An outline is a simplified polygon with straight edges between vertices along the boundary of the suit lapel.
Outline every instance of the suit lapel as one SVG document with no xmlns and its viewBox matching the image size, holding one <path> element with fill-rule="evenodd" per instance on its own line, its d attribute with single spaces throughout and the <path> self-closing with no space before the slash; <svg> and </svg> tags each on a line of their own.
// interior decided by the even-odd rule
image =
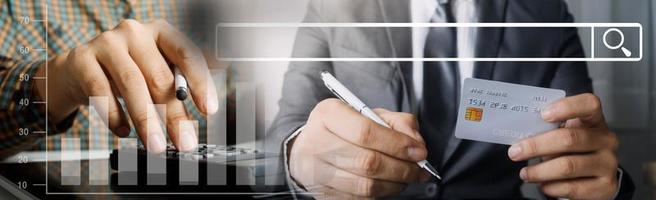
<svg viewBox="0 0 656 200">
<path fill-rule="evenodd" d="M 381 12 L 381 16 L 385 23 L 407 23 L 411 22 L 410 9 L 410 1 L 384 0 L 378 0 Z M 397 57 L 406 58 L 412 56 L 412 48 L 411 27 L 393 27 L 395 28 L 385 27 L 388 34 L 390 44 L 392 47 L 392 55 Z"/>
<path fill-rule="evenodd" d="M 477 41 L 475 51 L 475 55 L 482 58 L 497 57 L 500 46 L 501 37 L 503 33 L 503 28 L 479 28 L 477 36 Z M 492 1 L 486 0 L 480 0 L 478 6 L 479 22 L 486 23 L 499 23 L 505 21 L 506 0 L 496 0 Z M 476 62 L 475 65 L 474 77 L 484 79 L 492 79 L 492 73 L 495 62 Z"/>
<path fill-rule="evenodd" d="M 387 27 L 385 29 L 391 51 L 389 55 L 396 58 L 408 58 L 412 57 L 412 48 L 411 27 L 397 27 L 393 28 Z M 403 90 L 400 105 L 401 111 L 407 112 L 411 112 L 415 110 L 416 104 L 412 95 L 413 91 L 411 81 L 411 74 L 412 62 L 393 62 L 390 63 L 395 71 L 394 80 L 399 80 L 401 82 Z M 384 23 L 404 23 L 411 22 L 410 11 L 410 1 L 388 0 L 378 0 L 377 5 L 380 10 L 380 14 Z"/>
<path fill-rule="evenodd" d="M 479 28 L 477 35 L 477 42 L 475 48 L 475 57 L 497 57 L 500 46 L 501 37 L 503 33 L 503 28 Z M 478 4 L 479 22 L 483 23 L 488 22 L 504 22 L 505 18 L 506 0 L 479 0 Z M 476 62 L 473 77 L 483 79 L 492 79 L 493 71 L 495 62 Z M 454 153 L 459 147 L 462 140 L 457 138 L 453 134 L 445 150 L 445 155 L 442 164 L 446 169 L 447 165 Z"/>
</svg>

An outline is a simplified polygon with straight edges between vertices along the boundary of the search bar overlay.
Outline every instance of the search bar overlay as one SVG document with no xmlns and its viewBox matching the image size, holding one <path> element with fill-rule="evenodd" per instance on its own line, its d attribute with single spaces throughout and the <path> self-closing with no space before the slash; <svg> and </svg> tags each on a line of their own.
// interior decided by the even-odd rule
<svg viewBox="0 0 656 200">
<path fill-rule="evenodd" d="M 493 61 L 516 62 L 558 62 L 563 61 L 610 62 L 636 62 L 641 60 L 643 55 L 643 26 L 638 23 L 221 23 L 216 25 L 215 42 L 217 51 L 216 58 L 221 61 L 244 62 L 374 62 L 397 61 L 401 62 L 446 61 Z M 477 34 L 475 43 L 479 43 L 483 40 L 494 40 L 493 36 L 484 34 L 497 29 L 500 49 L 496 55 L 483 55 L 477 54 L 473 57 L 425 57 L 410 53 L 405 54 L 383 49 L 367 49 L 367 43 L 389 43 L 389 47 L 398 48 L 398 44 L 412 46 L 412 32 L 420 29 L 432 27 L 452 27 L 458 30 L 470 30 Z M 342 48 L 342 53 L 332 54 L 328 57 L 291 57 L 291 51 L 281 50 L 298 44 L 289 36 L 306 29 L 322 34 L 342 35 L 343 41 L 323 41 L 335 48 Z M 585 55 L 571 55 L 561 52 L 544 53 L 544 49 L 555 48 L 548 45 L 558 45 L 568 42 L 577 42 L 572 36 L 573 29 L 578 30 L 580 41 L 585 51 Z M 528 42 L 508 48 L 503 44 L 517 41 L 542 41 L 540 42 Z M 493 45 L 480 47 L 475 48 L 498 48 Z M 416 48 L 400 48 L 409 51 Z M 400 42 L 391 40 L 405 40 Z"/>
</svg>

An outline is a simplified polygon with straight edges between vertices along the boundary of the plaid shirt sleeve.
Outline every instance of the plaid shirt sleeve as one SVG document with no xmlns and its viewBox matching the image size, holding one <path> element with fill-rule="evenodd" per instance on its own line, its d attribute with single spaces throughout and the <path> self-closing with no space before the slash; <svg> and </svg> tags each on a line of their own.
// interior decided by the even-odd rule
<svg viewBox="0 0 656 200">
<path fill-rule="evenodd" d="M 65 138 L 81 138 L 81 149 L 87 149 L 90 143 L 109 144 L 112 149 L 118 144 L 116 136 L 106 134 L 91 138 L 89 136 L 93 118 L 89 116 L 88 107 L 84 105 L 80 106 L 76 114 L 55 125 L 51 120 L 46 120 L 47 111 L 42 99 L 38 99 L 33 86 L 40 81 L 46 81 L 43 77 L 35 78 L 36 71 L 47 60 L 43 53 L 47 52 L 50 58 L 54 57 L 87 42 L 99 34 L 112 29 L 124 19 L 135 19 L 142 22 L 148 22 L 155 19 L 164 19 L 177 26 L 184 17 L 183 10 L 184 1 L 145 0 L 141 1 L 122 0 L 112 1 L 81 1 L 59 0 L 40 1 L 0 0 L 0 158 L 28 149 L 35 150 L 56 150 L 61 149 L 60 139 Z M 199 121 L 201 126 L 206 125 L 195 109 L 190 109 L 190 113 Z M 19 134 L 22 129 L 29 129 L 30 135 Z M 26 24 L 21 21 L 26 15 L 32 21 Z M 19 50 L 24 47 L 31 49 L 27 52 Z M 193 107 L 192 102 L 186 102 L 187 107 Z M 46 127 L 49 138 L 45 139 Z M 24 99 L 29 100 L 27 105 Z M 47 34 L 48 40 L 44 39 Z M 30 79 L 25 81 L 26 76 Z"/>
<path fill-rule="evenodd" d="M 44 136 L 34 133 L 42 131 L 45 127 L 45 107 L 34 103 L 38 100 L 33 89 L 35 83 L 33 79 L 37 68 L 44 62 L 42 60 L 30 61 L 24 61 L 14 60 L 0 55 L 0 134 L 0 158 L 23 149 L 31 147 L 37 139 Z M 22 134 L 27 132 L 29 134 Z"/>
<path fill-rule="evenodd" d="M 13 16 L 21 13 L 17 13 L 11 9 L 9 1 L 0 1 L 0 41 L 0 157 L 4 157 L 21 150 L 29 148 L 41 137 L 33 131 L 41 132 L 45 127 L 45 107 L 33 103 L 37 100 L 33 91 L 34 82 L 33 78 L 37 69 L 43 62 L 43 60 L 35 59 L 22 59 L 31 56 L 24 53 L 26 57 L 19 56 L 17 49 L 22 45 L 29 45 L 23 42 L 24 38 L 17 35 L 23 35 L 18 28 L 20 24 L 16 20 Z"/>
</svg>

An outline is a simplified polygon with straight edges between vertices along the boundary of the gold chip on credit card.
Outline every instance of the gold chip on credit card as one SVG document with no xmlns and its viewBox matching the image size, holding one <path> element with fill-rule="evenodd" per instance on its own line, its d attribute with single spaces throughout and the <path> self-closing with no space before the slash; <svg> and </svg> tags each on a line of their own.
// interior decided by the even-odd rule
<svg viewBox="0 0 656 200">
<path fill-rule="evenodd" d="M 465 118 L 466 120 L 480 122 L 482 119 L 483 111 L 484 110 L 480 108 L 468 107 L 467 106 L 465 114 Z"/>
</svg>

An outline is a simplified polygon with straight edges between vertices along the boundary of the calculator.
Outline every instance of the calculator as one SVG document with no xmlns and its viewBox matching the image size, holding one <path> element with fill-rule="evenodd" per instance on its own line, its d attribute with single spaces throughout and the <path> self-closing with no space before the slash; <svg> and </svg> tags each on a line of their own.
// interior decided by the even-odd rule
<svg viewBox="0 0 656 200">
<path fill-rule="evenodd" d="M 270 174 L 264 169 L 267 164 L 272 162 L 264 162 L 270 159 L 279 159 L 278 154 L 261 151 L 254 149 L 235 146 L 228 146 L 208 144 L 199 144 L 195 150 L 186 152 L 177 151 L 173 145 L 167 145 L 167 149 L 164 153 L 156 154 L 149 153 L 142 144 L 136 147 L 121 148 L 121 154 L 133 158 L 137 158 L 137 172 L 127 172 L 135 175 L 128 175 L 137 179 L 137 187 L 121 186 L 113 177 L 112 184 L 117 188 L 125 191 L 138 190 L 162 189 L 169 190 L 173 186 L 176 191 L 191 189 L 191 191 L 213 189 L 230 188 L 230 191 L 238 191 L 235 186 L 237 177 L 249 177 L 253 178 L 257 181 L 256 185 L 263 185 L 261 178 L 274 176 L 278 177 L 282 174 Z M 166 184 L 162 186 L 155 186 L 147 185 L 148 174 L 147 161 L 149 155 L 164 158 L 166 163 Z M 197 183 L 190 185 L 179 183 L 180 167 L 185 166 L 185 162 L 197 164 L 197 168 L 198 178 Z M 207 173 L 210 168 L 214 169 L 221 168 L 225 169 L 225 174 L 227 181 L 224 186 L 212 186 L 212 184 L 208 184 Z M 115 175 L 122 173 L 119 169 L 119 149 L 114 149 L 110 155 L 110 167 L 115 170 Z"/>
<path fill-rule="evenodd" d="M 176 163 L 175 161 L 195 161 L 201 164 L 207 163 L 228 164 L 233 164 L 238 161 L 269 158 L 278 156 L 276 154 L 267 152 L 259 151 L 256 149 L 246 148 L 234 146 L 228 146 L 209 144 L 199 144 L 197 148 L 194 150 L 186 152 L 177 151 L 173 145 L 169 144 L 165 153 L 159 154 L 152 154 L 148 153 L 144 146 L 140 144 L 136 149 L 125 149 L 125 152 L 131 153 L 136 151 L 140 167 L 142 160 L 146 160 L 148 155 L 164 157 L 167 161 L 167 166 Z M 112 169 L 118 170 L 118 149 L 114 149 L 110 155 L 110 164 Z"/>
</svg>

